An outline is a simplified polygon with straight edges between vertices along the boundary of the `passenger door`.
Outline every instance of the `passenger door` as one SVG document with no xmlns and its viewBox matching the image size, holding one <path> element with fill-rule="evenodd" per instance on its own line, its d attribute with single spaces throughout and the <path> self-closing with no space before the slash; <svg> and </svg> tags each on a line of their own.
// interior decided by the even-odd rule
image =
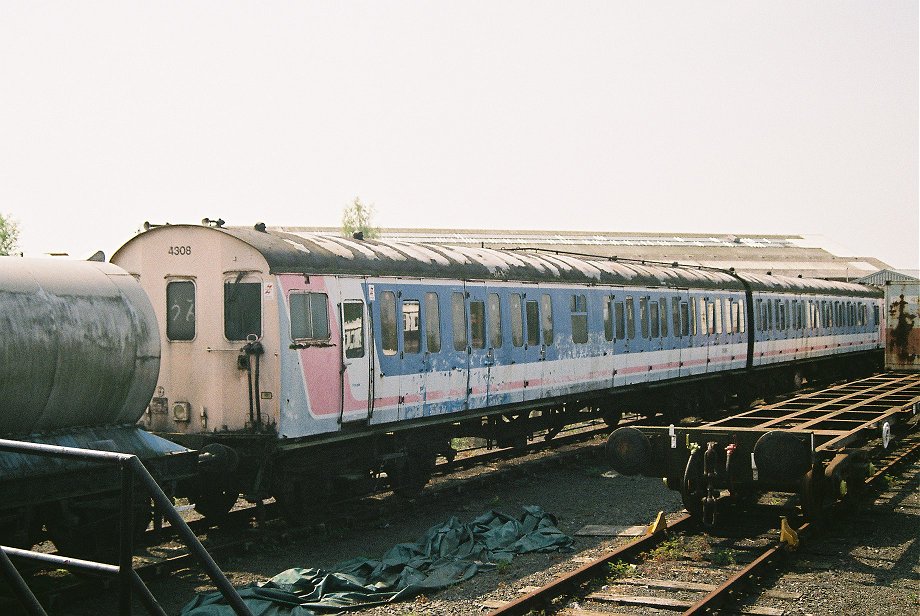
<svg viewBox="0 0 920 616">
<path fill-rule="evenodd" d="M 399 330 L 400 334 L 399 355 L 400 360 L 399 403 L 400 408 L 399 415 L 401 419 L 409 419 L 422 416 L 425 399 L 425 384 L 427 369 L 427 362 L 422 349 L 422 330 L 421 315 L 422 299 L 417 288 L 413 289 L 405 287 L 401 290 L 399 302 Z"/>
<path fill-rule="evenodd" d="M 339 307 L 340 311 L 342 376 L 342 400 L 340 421 L 345 422 L 367 420 L 369 416 L 370 400 L 370 355 L 368 348 L 367 313 L 363 299 L 343 299 Z"/>
<path fill-rule="evenodd" d="M 521 395 L 513 391 L 515 387 L 511 360 L 512 352 L 508 343 L 506 330 L 507 316 L 507 295 L 502 288 L 489 286 L 487 290 L 486 317 L 487 315 L 487 355 L 490 359 L 488 371 L 488 403 L 489 407 L 504 405 L 521 400 Z"/>
<path fill-rule="evenodd" d="M 523 393 L 523 400 L 536 400 L 546 396 L 553 395 L 552 384 L 553 369 L 549 369 L 549 375 L 546 374 L 546 346 L 542 343 L 541 330 L 540 292 L 538 287 L 534 287 L 523 295 L 524 335 L 523 359 L 526 366 Z"/>
<path fill-rule="evenodd" d="M 465 282 L 466 306 L 468 321 L 468 408 L 472 409 L 486 407 L 488 403 L 489 387 L 489 372 L 494 362 L 494 352 L 488 345 L 487 318 L 487 290 L 485 284 L 480 282 Z"/>
</svg>

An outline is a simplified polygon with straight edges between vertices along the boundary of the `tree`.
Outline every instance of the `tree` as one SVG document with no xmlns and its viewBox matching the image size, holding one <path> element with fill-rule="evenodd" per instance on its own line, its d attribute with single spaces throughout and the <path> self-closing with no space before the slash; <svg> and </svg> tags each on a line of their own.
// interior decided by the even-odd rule
<svg viewBox="0 0 920 616">
<path fill-rule="evenodd" d="M 374 205 L 364 205 L 358 196 L 353 202 L 345 207 L 342 219 L 342 234 L 346 237 L 353 237 L 355 233 L 362 233 L 364 239 L 372 239 L 379 236 L 380 228 L 373 226 Z"/>
<path fill-rule="evenodd" d="M 18 251 L 19 227 L 17 222 L 7 215 L 0 214 L 0 256 L 8 256 Z"/>
</svg>

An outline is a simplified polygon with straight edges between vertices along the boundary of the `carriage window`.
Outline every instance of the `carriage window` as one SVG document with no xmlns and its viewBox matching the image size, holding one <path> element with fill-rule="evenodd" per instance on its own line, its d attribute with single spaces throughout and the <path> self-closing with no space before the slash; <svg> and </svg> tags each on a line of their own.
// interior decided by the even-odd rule
<svg viewBox="0 0 920 616">
<path fill-rule="evenodd" d="M 471 301 L 469 308 L 470 320 L 471 344 L 472 348 L 479 349 L 485 348 L 486 337 L 485 330 L 485 303 L 482 301 Z"/>
<path fill-rule="evenodd" d="M 467 351 L 466 315 L 466 308 L 464 294 L 460 292 L 454 292 L 452 295 L 452 319 L 453 333 L 454 349 L 458 351 Z"/>
<path fill-rule="evenodd" d="M 322 293 L 291 293 L 289 299 L 291 322 L 291 336 L 292 340 L 307 339 L 329 339 L 329 327 L 327 307 L 327 295 Z"/>
<path fill-rule="evenodd" d="M 224 289 L 224 315 L 225 335 L 228 340 L 239 341 L 246 340 L 249 335 L 261 336 L 261 298 L 262 290 L 260 282 L 246 283 L 236 282 L 225 282 Z"/>
<path fill-rule="evenodd" d="M 420 302 L 416 300 L 405 300 L 402 304 L 403 344 L 403 352 L 409 354 L 414 354 L 419 352 L 421 343 L 420 338 Z"/>
<path fill-rule="evenodd" d="M 425 325 L 427 350 L 430 354 L 440 352 L 441 346 L 440 321 L 439 299 L 437 293 L 429 292 L 425 296 L 425 317 L 424 321 Z"/>
<path fill-rule="evenodd" d="M 613 320 L 611 310 L 612 298 L 609 297 L 604 299 L 603 307 L 603 311 L 604 333 L 606 341 L 613 341 Z"/>
<path fill-rule="evenodd" d="M 512 344 L 516 347 L 521 347 L 524 343 L 523 318 L 521 294 L 510 294 L 509 298 L 509 302 L 511 329 Z"/>
<path fill-rule="evenodd" d="M 660 329 L 662 337 L 668 337 L 668 324 L 667 307 L 667 303 L 666 298 L 659 298 L 661 326 Z"/>
<path fill-rule="evenodd" d="M 877 304 L 873 306 L 873 326 L 878 326 L 880 322 L 880 309 Z"/>
<path fill-rule="evenodd" d="M 624 304 L 623 302 L 615 302 L 614 307 L 614 311 L 615 331 L 616 339 L 621 340 L 625 339 L 626 335 L 625 315 Z"/>
<path fill-rule="evenodd" d="M 572 334 L 573 342 L 578 343 L 586 343 L 588 339 L 587 320 L 587 304 L 585 295 L 572 295 L 571 300 L 571 312 Z"/>
<path fill-rule="evenodd" d="M 345 302 L 342 307 L 343 331 L 342 329 L 343 343 L 346 358 L 358 358 L 363 357 L 365 353 L 364 346 L 364 307 L 363 302 Z"/>
<path fill-rule="evenodd" d="M 696 315 L 696 308 L 697 304 L 691 297 L 689 300 L 689 318 L 691 330 L 692 335 L 696 336 L 698 332 L 698 323 Z"/>
<path fill-rule="evenodd" d="M 707 302 L 705 298 L 700 298 L 699 301 L 700 331 L 705 335 L 710 333 L 709 328 L 708 314 L 709 314 L 707 307 Z"/>
<path fill-rule="evenodd" d="M 639 300 L 640 324 L 640 329 L 642 338 L 649 338 L 648 308 L 648 297 L 641 297 Z"/>
<path fill-rule="evenodd" d="M 527 340 L 528 346 L 535 346 L 539 345 L 539 332 L 540 328 L 539 317 L 539 310 L 537 301 L 529 300 L 525 302 L 527 326 Z"/>
<path fill-rule="evenodd" d="M 688 336 L 690 333 L 690 325 L 691 319 L 689 310 L 693 305 L 686 302 L 680 302 L 680 331 L 682 336 Z"/>
<path fill-rule="evenodd" d="M 167 312 L 167 338 L 172 341 L 185 341 L 195 339 L 195 287 L 193 281 L 174 281 L 168 283 L 166 290 Z"/>
<path fill-rule="evenodd" d="M 707 302 L 707 317 L 709 326 L 708 333 L 712 334 L 715 333 L 722 333 L 722 323 L 721 306 L 718 300 Z"/>
<path fill-rule="evenodd" d="M 649 306 L 650 312 L 650 332 L 651 338 L 658 338 L 660 333 L 659 324 L 659 305 L 657 301 L 651 301 Z"/>
<path fill-rule="evenodd" d="M 394 291 L 385 291 L 381 294 L 380 305 L 381 333 L 381 342 L 384 355 L 396 355 L 398 348 L 396 298 Z"/>
<path fill-rule="evenodd" d="M 497 293 L 490 293 L 488 297 L 488 323 L 490 339 L 490 346 L 494 348 L 499 348 L 503 346 L 503 340 L 501 324 L 501 309 L 500 298 Z"/>
<path fill-rule="evenodd" d="M 677 297 L 672 297 L 671 301 L 672 330 L 675 336 L 679 337 L 682 335 L 687 335 L 681 333 L 680 313 L 680 299 Z"/>
<path fill-rule="evenodd" d="M 542 324 L 542 328 L 544 344 L 548 346 L 552 345 L 554 340 L 553 323 L 553 318 L 551 298 L 549 294 L 544 294 L 541 296 Z"/>
<path fill-rule="evenodd" d="M 632 297 L 628 296 L 626 298 L 626 332 L 627 338 L 631 340 L 635 338 L 635 305 Z"/>
<path fill-rule="evenodd" d="M 725 321 L 725 333 L 732 333 L 735 331 L 736 321 L 734 323 L 732 319 L 731 303 L 732 303 L 730 298 L 723 298 L 722 302 L 723 304 L 723 313 Z"/>
</svg>

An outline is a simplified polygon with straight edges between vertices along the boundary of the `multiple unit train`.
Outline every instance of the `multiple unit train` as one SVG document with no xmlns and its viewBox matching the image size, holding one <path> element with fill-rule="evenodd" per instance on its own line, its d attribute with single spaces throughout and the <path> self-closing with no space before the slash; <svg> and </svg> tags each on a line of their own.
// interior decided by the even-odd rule
<svg viewBox="0 0 920 616">
<path fill-rule="evenodd" d="M 553 432 L 592 413 L 614 425 L 623 409 L 684 415 L 731 398 L 740 405 L 768 389 L 825 373 L 869 371 L 880 365 L 884 343 L 881 324 L 882 294 L 861 285 L 552 254 L 283 233 L 258 225 L 252 228 L 181 225 L 154 226 L 125 243 L 111 261 L 134 276 L 149 296 L 160 332 L 161 368 L 151 402 L 140 422 L 154 433 L 191 449 L 207 449 L 225 462 L 225 471 L 196 483 L 194 499 L 200 512 L 217 518 L 231 507 L 240 492 L 253 501 L 273 496 L 295 517 L 327 501 L 330 494 L 363 490 L 385 481 L 400 494 L 409 494 L 426 484 L 437 455 L 452 456 L 451 439 L 462 436 L 484 437 L 505 444 L 521 443 L 538 426 Z"/>
</svg>

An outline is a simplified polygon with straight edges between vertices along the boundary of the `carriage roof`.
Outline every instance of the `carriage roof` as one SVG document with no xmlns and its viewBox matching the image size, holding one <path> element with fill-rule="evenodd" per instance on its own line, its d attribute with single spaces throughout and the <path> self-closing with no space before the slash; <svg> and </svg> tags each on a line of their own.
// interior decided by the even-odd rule
<svg viewBox="0 0 920 616">
<path fill-rule="evenodd" d="M 261 224 L 258 229 L 241 227 L 201 227 L 231 236 L 249 245 L 265 258 L 272 274 L 290 273 L 472 280 L 508 280 L 543 283 L 570 283 L 661 288 L 694 288 L 742 291 L 746 282 L 755 291 L 785 292 L 873 297 L 880 296 L 878 291 L 858 284 L 812 279 L 750 274 L 686 266 L 585 257 L 546 251 L 504 250 L 465 246 L 422 243 L 393 240 L 361 240 L 314 233 L 291 233 L 270 229 L 261 230 Z M 137 237 L 170 230 L 176 231 L 192 225 L 166 225 L 153 228 Z"/>
</svg>

